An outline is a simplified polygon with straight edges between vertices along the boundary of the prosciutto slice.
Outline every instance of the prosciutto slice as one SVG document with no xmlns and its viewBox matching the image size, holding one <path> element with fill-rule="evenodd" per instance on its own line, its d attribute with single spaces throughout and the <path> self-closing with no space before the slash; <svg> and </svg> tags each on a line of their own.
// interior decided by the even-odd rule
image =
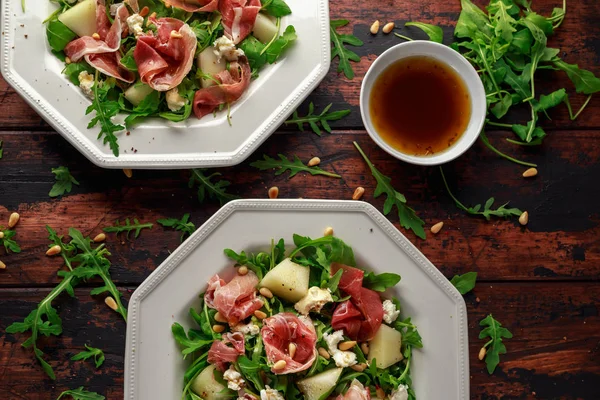
<svg viewBox="0 0 600 400">
<path fill-rule="evenodd" d="M 251 271 L 244 275 L 236 275 L 231 281 L 227 283 L 216 275 L 209 280 L 209 286 L 204 299 L 208 306 L 215 309 L 233 326 L 252 315 L 257 310 L 263 306 L 263 301 L 257 297 L 256 288 L 259 282 L 258 277 Z"/>
<path fill-rule="evenodd" d="M 238 61 L 230 63 L 230 69 L 219 73 L 214 76 L 221 84 L 200 89 L 196 92 L 194 97 L 193 108 L 194 114 L 199 118 L 211 113 L 221 104 L 231 103 L 239 99 L 249 85 L 251 77 L 251 72 L 247 57 L 240 57 Z"/>
<path fill-rule="evenodd" d="M 334 311 L 332 319 L 332 326 L 335 330 L 342 329 L 348 337 L 354 340 L 365 341 L 372 339 L 381 325 L 383 318 L 383 306 L 380 298 L 378 294 L 372 290 L 362 287 L 364 272 L 356 268 L 334 263 L 331 267 L 331 273 L 334 274 L 342 268 L 343 272 L 338 287 L 344 293 L 351 296 L 350 300 L 340 303 Z"/>
<path fill-rule="evenodd" d="M 98 0 L 96 7 L 96 31 L 100 38 L 96 39 L 90 36 L 85 36 L 71 41 L 64 49 L 65 53 L 73 62 L 77 62 L 83 58 L 93 67 L 106 75 L 111 76 L 129 83 L 134 81 L 135 75 L 119 65 L 120 55 L 118 51 L 120 47 L 120 42 L 123 32 L 126 27 L 126 20 L 129 15 L 127 8 L 123 2 L 116 10 L 114 21 L 111 25 L 106 14 L 106 8 L 103 0 Z"/>
<path fill-rule="evenodd" d="M 168 3 L 172 6 L 176 8 L 182 9 L 188 12 L 212 12 L 217 10 L 219 5 L 219 0 L 169 0 Z"/>
<path fill-rule="evenodd" d="M 343 395 L 339 395 L 335 400 L 371 400 L 369 388 L 365 388 L 363 384 L 356 379 L 354 379 L 346 393 Z"/>
<path fill-rule="evenodd" d="M 244 354 L 245 350 L 245 342 L 244 335 L 238 332 L 234 333 L 225 333 L 222 340 L 213 342 L 208 352 L 207 361 L 215 366 L 221 371 L 225 371 L 227 368 L 227 363 L 235 362 L 240 355 Z"/>
<path fill-rule="evenodd" d="M 178 86 L 189 72 L 192 66 L 195 51 L 197 44 L 197 38 L 189 26 L 180 20 L 172 18 L 149 18 L 149 23 L 154 24 L 157 28 L 156 34 L 151 32 L 139 37 L 133 56 L 136 62 L 141 80 L 157 91 L 167 91 Z"/>
<path fill-rule="evenodd" d="M 254 26 L 258 13 L 261 8 L 261 4 L 260 0 L 220 0 L 219 5 L 219 10 L 222 15 L 222 23 L 224 27 L 225 35 L 236 44 L 240 43 L 244 39 L 250 34 Z"/>
<path fill-rule="evenodd" d="M 264 320 L 261 333 L 268 361 L 273 364 L 280 360 L 286 361 L 286 367 L 282 370 L 272 370 L 273 373 L 280 374 L 286 374 L 299 372 L 310 368 L 317 356 L 316 344 L 317 338 L 316 332 L 311 320 L 307 317 L 298 318 L 294 313 L 285 312 L 277 314 Z M 289 344 L 293 342 L 296 346 L 296 352 L 292 358 L 289 354 Z"/>
</svg>

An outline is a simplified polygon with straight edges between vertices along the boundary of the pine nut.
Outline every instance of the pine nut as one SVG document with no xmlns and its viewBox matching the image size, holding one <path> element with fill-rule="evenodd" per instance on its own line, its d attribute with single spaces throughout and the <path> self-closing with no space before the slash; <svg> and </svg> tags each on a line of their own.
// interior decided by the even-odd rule
<svg viewBox="0 0 600 400">
<path fill-rule="evenodd" d="M 101 234 L 96 235 L 93 240 L 96 243 L 102 242 L 106 239 L 106 235 L 103 233 L 99 233 Z"/>
<path fill-rule="evenodd" d="M 528 212 L 526 211 L 524 211 L 519 218 L 519 223 L 524 226 L 527 225 L 528 221 Z"/>
<path fill-rule="evenodd" d="M 183 35 L 177 31 L 176 30 L 172 30 L 170 34 L 170 37 L 173 38 L 183 38 Z"/>
<path fill-rule="evenodd" d="M 247 275 L 248 271 L 248 270 L 247 266 L 240 266 L 237 271 L 239 275 Z"/>
<path fill-rule="evenodd" d="M 324 232 L 324 236 L 333 236 L 334 232 L 332 227 L 327 227 Z"/>
<path fill-rule="evenodd" d="M 482 347 L 479 352 L 478 357 L 480 361 L 484 359 L 486 355 L 487 351 L 486 347 Z"/>
<path fill-rule="evenodd" d="M 153 19 L 156 18 L 157 15 L 156 12 L 152 12 L 154 13 L 150 14 L 149 19 Z"/>
<path fill-rule="evenodd" d="M 375 35 L 377 34 L 379 30 L 380 24 L 379 20 L 377 20 L 371 25 L 370 30 L 371 34 Z"/>
<path fill-rule="evenodd" d="M 0 231 L 0 239 L 3 239 L 4 237 L 4 232 Z"/>
<path fill-rule="evenodd" d="M 144 6 L 140 12 L 139 11 L 139 15 L 142 17 L 145 17 L 149 12 L 149 8 L 146 6 Z"/>
<path fill-rule="evenodd" d="M 271 298 L 273 298 L 273 293 L 267 288 L 265 287 L 261 287 L 259 291 L 261 295 L 270 299 Z"/>
<path fill-rule="evenodd" d="M 1 261 L 0 262 L 0 269 L 6 269 L 6 265 Z"/>
<path fill-rule="evenodd" d="M 310 159 L 307 165 L 310 167 L 319 165 L 321 161 L 319 157 L 314 157 Z"/>
<path fill-rule="evenodd" d="M 132 178 L 132 173 L 133 175 L 132 169 L 123 169 L 124 174 L 129 178 Z"/>
<path fill-rule="evenodd" d="M 266 318 L 267 316 L 267 314 L 259 310 L 256 310 L 254 313 L 255 316 L 260 320 L 262 320 Z"/>
<path fill-rule="evenodd" d="M 538 172 L 536 168 L 529 168 L 521 175 L 526 178 L 537 176 Z"/>
<path fill-rule="evenodd" d="M 286 366 L 287 364 L 285 360 L 279 360 L 273 365 L 272 369 L 275 370 L 283 370 Z"/>
<path fill-rule="evenodd" d="M 71 64 L 71 60 L 68 56 L 66 57 L 65 58 L 65 64 Z"/>
<path fill-rule="evenodd" d="M 378 399 L 382 399 L 382 400 L 386 398 L 384 390 L 380 387 L 377 387 L 376 389 L 377 397 Z"/>
<path fill-rule="evenodd" d="M 105 298 L 105 304 L 110 308 L 115 311 L 118 309 L 118 306 L 114 298 L 110 296 L 109 296 Z"/>
<path fill-rule="evenodd" d="M 443 222 L 439 222 L 435 224 L 434 224 L 430 229 L 433 234 L 436 234 L 440 232 L 444 224 Z"/>
<path fill-rule="evenodd" d="M 9 217 L 8 228 L 12 228 L 16 226 L 20 218 L 20 216 L 17 212 L 13 212 Z"/>
<path fill-rule="evenodd" d="M 346 351 L 354 347 L 357 343 L 356 341 L 346 341 L 339 343 L 338 348 L 342 351 Z"/>
<path fill-rule="evenodd" d="M 368 355 L 369 353 L 369 344 L 366 342 L 365 342 L 361 344 L 361 349 L 364 355 Z"/>
<path fill-rule="evenodd" d="M 216 324 L 212 326 L 212 330 L 217 333 L 220 333 L 224 331 L 225 330 L 225 326 L 224 325 Z"/>
<path fill-rule="evenodd" d="M 221 314 L 218 311 L 214 316 L 215 321 L 219 322 L 224 323 L 228 322 L 226 318 Z"/>
<path fill-rule="evenodd" d="M 297 348 L 297 346 L 293 343 L 289 343 L 288 350 L 290 358 L 294 359 L 293 358 L 296 352 Z"/>
<path fill-rule="evenodd" d="M 47 256 L 51 256 L 58 255 L 60 252 L 61 254 L 62 249 L 60 245 L 54 245 L 47 250 L 46 254 Z"/>
<path fill-rule="evenodd" d="M 319 355 L 328 360 L 329 358 L 330 360 L 330 355 L 326 349 L 322 347 L 319 347 L 318 351 Z"/>
<path fill-rule="evenodd" d="M 359 363 L 361 364 L 356 364 L 351 366 L 352 369 L 358 372 L 361 372 L 365 370 L 367 366 L 365 363 Z"/>
<path fill-rule="evenodd" d="M 93 38 L 97 40 L 101 39 L 100 38 L 100 35 L 97 33 L 93 33 L 92 35 L 92 39 Z"/>
<path fill-rule="evenodd" d="M 395 23 L 393 22 L 389 22 L 382 28 L 383 33 L 388 34 L 394 29 L 395 25 Z"/>
<path fill-rule="evenodd" d="M 271 199 L 275 199 L 278 197 L 279 191 L 278 187 L 276 186 L 274 186 L 268 189 L 268 197 Z"/>
<path fill-rule="evenodd" d="M 360 186 L 356 188 L 352 196 L 352 199 L 355 200 L 359 200 L 363 195 L 365 191 L 366 190 L 362 187 Z"/>
</svg>

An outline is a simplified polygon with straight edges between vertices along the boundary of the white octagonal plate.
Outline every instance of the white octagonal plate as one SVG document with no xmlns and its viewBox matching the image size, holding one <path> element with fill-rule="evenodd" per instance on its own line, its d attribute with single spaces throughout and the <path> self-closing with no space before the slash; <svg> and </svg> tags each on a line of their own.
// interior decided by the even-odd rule
<svg viewBox="0 0 600 400">
<path fill-rule="evenodd" d="M 368 203 L 351 201 L 293 200 L 237 200 L 227 204 L 200 228 L 145 280 L 132 296 L 129 306 L 127 333 L 125 378 L 125 400 L 173 400 L 180 399 L 183 375 L 188 362 L 181 360 L 180 351 L 171 335 L 171 324 L 177 320 L 189 328 L 193 322 L 187 313 L 190 307 L 200 305 L 198 295 L 205 290 L 207 280 L 214 274 L 232 266 L 232 262 L 222 253 L 225 248 L 257 251 L 270 249 L 270 238 L 284 238 L 289 245 L 294 233 L 315 237 L 321 237 L 326 226 L 333 227 L 336 235 L 352 247 L 359 265 L 377 272 L 396 272 L 403 276 L 395 291 L 403 306 L 403 313 L 412 316 L 423 338 L 424 348 L 413 351 L 414 364 L 411 374 L 418 400 L 469 400 L 468 341 L 466 305 L 462 297 L 450 283 L 384 216 Z"/>
<path fill-rule="evenodd" d="M 90 102 L 77 87 L 71 84 L 61 72 L 64 66 L 50 51 L 43 22 L 57 7 L 47 0 L 26 0 L 26 13 L 21 10 L 21 0 L 2 0 L 0 25 L 2 32 L 0 50 L 1 72 L 6 81 L 52 126 L 93 163 L 106 168 L 140 168 L 171 169 L 195 167 L 211 167 L 235 165 L 245 160 L 268 136 L 274 132 L 319 83 L 327 73 L 330 63 L 330 48 L 328 0 L 286 0 L 293 12 L 282 20 L 282 26 L 294 25 L 299 39 L 286 53 L 282 60 L 261 70 L 260 77 L 252 82 L 247 92 L 231 108 L 232 126 L 229 126 L 224 112 L 198 120 L 193 116 L 185 122 L 175 123 L 161 119 L 149 120 L 133 127 L 130 135 L 119 134 L 120 157 L 114 156 L 108 146 L 97 140 L 98 128 L 86 129 L 91 116 L 86 116 L 85 111 Z"/>
</svg>

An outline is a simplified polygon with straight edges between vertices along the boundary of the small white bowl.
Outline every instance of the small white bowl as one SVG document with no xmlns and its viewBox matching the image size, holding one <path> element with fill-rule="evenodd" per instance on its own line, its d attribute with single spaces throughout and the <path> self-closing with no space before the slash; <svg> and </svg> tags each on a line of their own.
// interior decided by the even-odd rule
<svg viewBox="0 0 600 400">
<path fill-rule="evenodd" d="M 484 125 L 487 107 L 486 102 L 486 94 L 482 83 L 474 67 L 461 55 L 449 47 L 435 42 L 427 41 L 410 41 L 391 47 L 378 57 L 371 66 L 363 80 L 360 95 L 361 116 L 366 129 L 373 140 L 384 150 L 396 158 L 412 164 L 430 166 L 443 164 L 455 159 L 469 149 L 476 140 Z M 451 67 L 463 80 L 469 93 L 471 101 L 471 116 L 466 130 L 452 146 L 445 150 L 430 156 L 415 156 L 398 151 L 383 140 L 373 125 L 370 114 L 370 104 L 371 91 L 377 78 L 392 64 L 399 60 L 413 56 L 425 56 L 433 58 Z"/>
</svg>

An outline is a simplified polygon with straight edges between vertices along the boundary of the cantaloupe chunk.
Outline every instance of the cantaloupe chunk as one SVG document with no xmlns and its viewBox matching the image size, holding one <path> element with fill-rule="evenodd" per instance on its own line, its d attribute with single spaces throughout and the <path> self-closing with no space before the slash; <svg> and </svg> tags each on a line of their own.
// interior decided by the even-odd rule
<svg viewBox="0 0 600 400">
<path fill-rule="evenodd" d="M 308 291 L 310 272 L 310 268 L 295 263 L 288 258 L 286 258 L 265 275 L 260 283 L 260 287 L 266 287 L 274 294 L 279 297 L 290 302 L 295 303 L 304 297 Z"/>
<path fill-rule="evenodd" d="M 264 44 L 270 42 L 277 33 L 277 27 L 275 23 L 270 20 L 267 16 L 261 13 L 258 13 L 253 29 L 252 33 L 258 40 Z"/>
<path fill-rule="evenodd" d="M 229 398 L 230 396 L 218 393 L 225 389 L 225 386 L 215 380 L 214 375 L 215 365 L 209 365 L 196 377 L 192 383 L 191 388 L 198 396 L 205 400 L 221 400 Z"/>
<path fill-rule="evenodd" d="M 373 338 L 369 343 L 369 350 L 368 359 L 371 363 L 375 358 L 377 367 L 383 369 L 395 364 L 403 359 L 403 356 L 401 350 L 402 336 L 400 332 L 384 324 L 382 324 Z"/>
<path fill-rule="evenodd" d="M 300 380 L 297 383 L 298 388 L 304 395 L 305 400 L 319 400 L 324 395 L 328 394 L 333 389 L 334 389 L 342 372 L 343 368 L 334 368 L 322 372 L 311 377 Z"/>
<path fill-rule="evenodd" d="M 125 97 L 132 105 L 137 106 L 141 103 L 144 98 L 150 94 L 153 90 L 151 87 L 145 84 L 138 83 L 131 86 L 123 92 Z"/>
<path fill-rule="evenodd" d="M 208 75 L 212 76 L 226 69 L 226 61 L 223 56 L 219 62 L 215 53 L 215 49 L 213 46 L 209 46 L 200 53 L 197 57 L 197 67 L 202 70 L 202 72 Z M 215 80 L 209 79 L 201 79 L 201 85 L 203 88 L 211 86 L 216 84 Z"/>
<path fill-rule="evenodd" d="M 58 16 L 58 20 L 65 25 L 80 37 L 87 36 L 92 36 L 96 31 L 96 0 L 84 0 Z"/>
</svg>

